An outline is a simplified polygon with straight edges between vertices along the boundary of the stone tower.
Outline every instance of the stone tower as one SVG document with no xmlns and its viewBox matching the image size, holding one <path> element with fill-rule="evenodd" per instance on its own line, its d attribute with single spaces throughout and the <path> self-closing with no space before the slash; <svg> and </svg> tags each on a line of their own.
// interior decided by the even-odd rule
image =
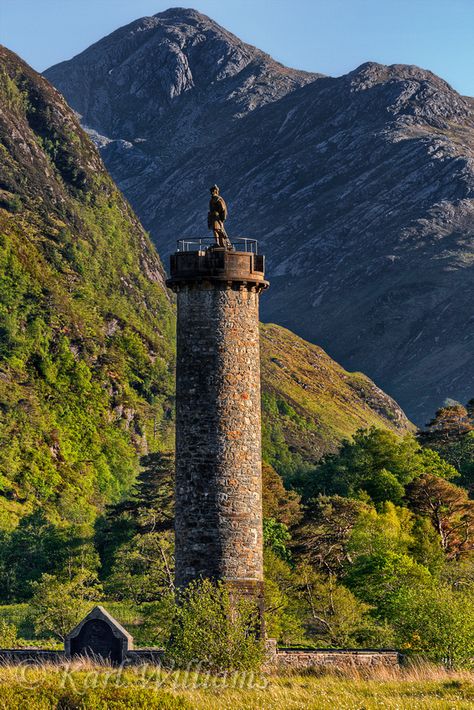
<svg viewBox="0 0 474 710">
<path fill-rule="evenodd" d="M 259 295 L 269 285 L 264 279 L 264 257 L 256 253 L 256 242 L 244 240 L 244 251 L 232 251 L 214 247 L 207 249 L 191 242 L 181 242 L 178 250 L 171 258 L 170 278 L 167 283 L 177 293 L 176 452 L 176 507 L 175 530 L 176 584 L 181 587 L 200 577 L 222 580 L 236 593 L 254 599 L 262 610 L 263 581 L 262 534 L 260 366 L 259 357 Z"/>
</svg>

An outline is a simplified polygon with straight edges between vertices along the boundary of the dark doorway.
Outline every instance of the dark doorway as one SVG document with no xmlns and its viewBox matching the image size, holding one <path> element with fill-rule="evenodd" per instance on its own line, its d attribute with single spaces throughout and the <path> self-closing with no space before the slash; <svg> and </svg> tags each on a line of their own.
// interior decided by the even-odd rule
<svg viewBox="0 0 474 710">
<path fill-rule="evenodd" d="M 110 627 L 105 621 L 98 619 L 91 619 L 85 623 L 77 636 L 71 639 L 71 656 L 80 655 L 99 656 L 106 660 L 116 664 L 122 663 L 122 641 L 114 635 Z"/>
</svg>

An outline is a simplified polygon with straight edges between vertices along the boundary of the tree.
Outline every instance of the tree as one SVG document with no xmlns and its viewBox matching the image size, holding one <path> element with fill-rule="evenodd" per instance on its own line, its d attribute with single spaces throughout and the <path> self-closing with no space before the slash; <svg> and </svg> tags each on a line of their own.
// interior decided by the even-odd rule
<svg viewBox="0 0 474 710">
<path fill-rule="evenodd" d="M 443 663 L 449 667 L 471 669 L 474 665 L 474 586 L 462 592 L 455 592 L 448 586 L 434 586 L 429 588 L 409 587 L 404 586 L 399 591 L 393 603 L 393 621 L 397 645 L 405 652 L 418 652 L 434 662 Z"/>
<path fill-rule="evenodd" d="M 304 626 L 305 620 L 305 611 L 304 604 L 297 594 L 298 581 L 296 572 L 288 563 L 270 549 L 266 548 L 264 552 L 264 575 L 265 583 L 264 587 L 265 601 L 265 623 L 267 635 L 271 638 L 276 638 L 281 644 L 294 644 L 306 641 Z"/>
<path fill-rule="evenodd" d="M 368 496 L 376 503 L 390 500 L 398 504 L 402 503 L 406 485 L 419 475 L 428 472 L 447 478 L 458 475 L 454 468 L 442 460 L 438 454 L 424 450 L 413 436 L 409 434 L 402 438 L 389 431 L 373 428 L 366 430 L 359 430 L 354 436 L 353 441 L 345 441 L 338 453 L 326 456 L 316 469 L 315 473 L 307 483 L 305 494 L 307 498 L 317 493 L 357 498 Z"/>
<path fill-rule="evenodd" d="M 290 553 L 287 547 L 288 542 L 291 540 L 291 536 L 286 525 L 277 521 L 272 518 L 265 518 L 263 522 L 263 537 L 265 546 L 270 549 L 283 560 L 290 561 L 291 557 Z"/>
<path fill-rule="evenodd" d="M 369 614 L 371 606 L 356 598 L 352 592 L 337 581 L 334 575 L 326 576 L 314 570 L 307 564 L 301 564 L 298 569 L 297 574 L 298 584 L 297 593 L 304 602 L 305 606 L 305 625 L 309 637 L 318 644 L 339 647 L 358 645 L 362 642 L 367 642 L 375 630 L 375 625 Z"/>
<path fill-rule="evenodd" d="M 99 564 L 99 559 L 93 545 L 91 526 L 87 523 L 77 524 L 53 524 L 42 510 L 38 509 L 23 518 L 15 529 L 10 533 L 3 533 L 0 548 L 0 595 L 7 602 L 26 600 L 31 597 L 31 584 L 39 579 L 43 573 L 55 575 L 62 579 L 72 579 L 75 575 L 87 573 L 96 574 Z"/>
<path fill-rule="evenodd" d="M 174 457 L 172 453 L 157 452 L 142 457 L 140 461 L 142 468 L 138 476 L 129 496 L 121 503 L 108 507 L 107 518 L 113 525 L 117 518 L 124 516 L 133 520 L 135 529 L 143 533 L 169 530 L 173 529 L 174 509 L 174 493 L 173 489 L 174 473 Z"/>
<path fill-rule="evenodd" d="M 429 570 L 415 561 L 408 554 L 388 550 L 366 554 L 361 554 L 347 570 L 344 580 L 348 587 L 360 599 L 374 607 L 373 612 L 374 616 L 382 620 L 387 619 L 391 622 L 396 614 L 394 608 L 394 599 L 401 587 L 414 588 L 425 588 L 431 586 L 432 580 Z"/>
<path fill-rule="evenodd" d="M 31 602 L 31 609 L 35 632 L 40 635 L 48 634 L 63 640 L 67 634 L 76 626 L 90 608 L 92 602 L 100 601 L 101 595 L 101 589 L 96 576 L 86 574 L 78 575 L 71 580 L 65 582 L 52 575 L 43 574 L 40 580 L 32 584 L 33 596 Z"/>
<path fill-rule="evenodd" d="M 174 546 L 173 536 L 171 532 L 149 532 L 136 534 L 132 539 L 119 547 L 115 554 L 113 566 L 105 585 L 107 593 L 116 599 L 123 600 L 130 599 L 137 603 L 157 600 L 164 594 L 174 592 L 174 560 L 173 556 Z"/>
<path fill-rule="evenodd" d="M 463 436 L 458 440 L 441 449 L 442 456 L 459 471 L 460 475 L 458 484 L 467 489 L 471 497 L 474 497 L 474 431 L 470 431 Z"/>
<path fill-rule="evenodd" d="M 369 506 L 361 501 L 341 497 L 337 495 L 331 496 L 320 495 L 309 503 L 306 509 L 303 521 L 296 530 L 294 548 L 295 552 L 311 565 L 329 574 L 340 574 L 347 563 L 351 561 L 348 545 L 353 529 L 362 513 L 369 510 Z"/>
<path fill-rule="evenodd" d="M 435 529 L 439 533 L 442 548 L 449 559 L 457 559 L 474 551 L 474 502 L 469 499 L 465 490 L 447 481 L 430 474 L 425 474 L 413 482 L 407 490 L 407 496 L 410 506 L 416 513 L 429 517 Z"/>
<path fill-rule="evenodd" d="M 148 552 L 144 554 L 143 563 L 154 546 L 156 552 L 155 560 L 159 561 L 162 556 L 158 540 L 162 539 L 161 548 L 168 550 L 167 540 L 173 528 L 174 510 L 174 492 L 173 488 L 174 472 L 174 456 L 170 453 L 158 452 L 142 457 L 141 462 L 143 467 L 129 496 L 121 502 L 108 507 L 105 518 L 100 521 L 97 526 L 96 538 L 101 557 L 103 571 L 105 578 L 117 572 L 117 565 L 116 561 L 119 557 L 123 560 L 138 553 L 139 548 L 148 548 Z M 140 541 L 141 535 L 151 535 L 143 545 Z M 135 566 L 127 563 L 129 573 Z M 143 567 L 139 568 L 142 574 Z M 168 558 L 170 565 L 172 559 Z"/>
<path fill-rule="evenodd" d="M 472 495 L 474 491 L 474 398 L 464 407 L 459 404 L 442 408 L 437 411 L 435 417 L 430 421 L 425 430 L 418 433 L 418 439 L 423 446 L 427 446 L 437 451 L 446 461 L 457 469 L 461 475 L 459 484 L 468 489 Z"/>
<path fill-rule="evenodd" d="M 412 532 L 414 521 L 414 515 L 404 507 L 399 507 L 388 501 L 381 506 L 379 510 L 367 506 L 361 513 L 352 530 L 347 546 L 350 563 L 354 563 L 361 556 L 384 554 L 389 551 L 404 554 L 409 552 L 410 545 L 414 542 Z"/>
<path fill-rule="evenodd" d="M 434 577 L 438 578 L 446 571 L 446 559 L 441 544 L 440 537 L 430 521 L 427 517 L 419 516 L 415 516 L 411 530 L 411 541 L 408 547 L 408 551 L 415 561 L 427 568 Z"/>
<path fill-rule="evenodd" d="M 435 417 L 428 424 L 425 430 L 418 432 L 418 439 L 422 445 L 437 449 L 443 448 L 447 445 L 460 440 L 464 435 L 474 429 L 472 418 L 465 407 L 460 404 L 443 407 L 436 411 Z M 472 414 L 472 406 L 470 406 L 470 411 Z"/>
<path fill-rule="evenodd" d="M 474 489 L 474 399 L 471 399 L 464 408 L 460 403 L 439 409 L 432 420 L 428 423 L 425 430 L 418 432 L 418 441 L 424 446 L 428 446 L 441 454 L 444 459 L 458 470 L 461 475 L 459 483 L 470 491 L 472 496 Z"/>
<path fill-rule="evenodd" d="M 302 515 L 300 503 L 300 496 L 294 491 L 286 490 L 281 477 L 270 464 L 263 462 L 262 467 L 263 512 L 264 518 L 272 518 L 290 527 L 299 521 Z"/>
</svg>

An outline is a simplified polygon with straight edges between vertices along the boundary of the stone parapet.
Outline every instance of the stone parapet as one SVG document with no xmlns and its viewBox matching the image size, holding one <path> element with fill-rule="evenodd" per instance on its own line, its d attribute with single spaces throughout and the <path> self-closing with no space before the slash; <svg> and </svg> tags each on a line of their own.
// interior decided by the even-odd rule
<svg viewBox="0 0 474 710">
<path fill-rule="evenodd" d="M 170 257 L 170 277 L 167 281 L 167 285 L 177 292 L 181 286 L 205 282 L 217 284 L 242 285 L 261 290 L 268 287 L 268 283 L 264 277 L 264 256 L 250 252 L 232 251 L 214 247 L 203 250 L 177 252 Z"/>
</svg>

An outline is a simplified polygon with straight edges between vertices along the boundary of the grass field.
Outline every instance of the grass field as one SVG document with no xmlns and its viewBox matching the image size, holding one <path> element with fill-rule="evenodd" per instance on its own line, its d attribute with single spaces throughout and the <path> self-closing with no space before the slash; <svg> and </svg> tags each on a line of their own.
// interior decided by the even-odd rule
<svg viewBox="0 0 474 710">
<path fill-rule="evenodd" d="M 243 675 L 223 677 L 175 671 L 166 672 L 155 667 L 147 666 L 126 670 L 95 666 L 90 663 L 75 663 L 68 667 L 23 667 L 5 666 L 0 669 L 0 709 L 5 710 L 52 710 L 134 710 L 175 710 L 191 708 L 198 710 L 386 710 L 465 710 L 474 708 L 474 678 L 466 673 L 456 673 L 426 666 L 397 671 L 379 670 L 371 679 L 353 671 L 336 674 L 273 676 L 258 678 Z"/>
</svg>

